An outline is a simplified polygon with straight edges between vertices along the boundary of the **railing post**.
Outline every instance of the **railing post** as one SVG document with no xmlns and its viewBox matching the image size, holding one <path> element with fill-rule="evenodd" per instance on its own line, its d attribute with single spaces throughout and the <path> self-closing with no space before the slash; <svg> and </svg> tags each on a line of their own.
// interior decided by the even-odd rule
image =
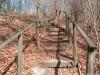
<svg viewBox="0 0 100 75">
<path fill-rule="evenodd" d="M 94 75 L 94 63 L 95 51 L 94 50 L 96 49 L 92 48 L 89 47 L 88 49 L 87 58 L 87 66 L 86 71 L 86 75 Z"/>
<path fill-rule="evenodd" d="M 69 19 L 67 15 L 65 14 L 66 26 L 66 30 L 69 34 L 68 30 L 69 32 Z"/>
<path fill-rule="evenodd" d="M 39 25 L 37 21 L 36 24 L 36 33 L 37 43 L 36 41 L 37 45 L 37 48 L 40 49 L 40 42 L 39 31 Z"/>
<path fill-rule="evenodd" d="M 24 75 L 22 74 L 23 68 L 23 52 L 22 54 L 23 50 L 23 38 L 22 34 L 21 34 L 18 39 L 18 75 Z"/>
<path fill-rule="evenodd" d="M 79 63 L 78 62 L 77 51 L 77 43 L 76 32 L 76 28 L 74 24 L 73 26 L 73 55 L 75 64 Z"/>
<path fill-rule="evenodd" d="M 70 23 L 68 16 L 66 14 L 65 12 L 65 14 L 66 26 L 66 36 L 68 33 L 68 36 L 70 47 L 72 46 L 72 42 L 71 33 L 71 29 L 69 25 Z"/>
<path fill-rule="evenodd" d="M 40 49 L 40 43 L 39 30 L 39 7 L 37 5 L 37 9 L 36 18 L 36 36 L 37 42 L 36 40 L 37 46 L 37 48 Z"/>
</svg>

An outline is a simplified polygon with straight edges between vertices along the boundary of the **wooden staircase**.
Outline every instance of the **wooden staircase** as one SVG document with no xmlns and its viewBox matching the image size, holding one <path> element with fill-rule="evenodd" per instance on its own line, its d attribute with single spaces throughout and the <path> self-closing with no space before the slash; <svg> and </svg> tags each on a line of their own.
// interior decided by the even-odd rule
<svg viewBox="0 0 100 75">
<path fill-rule="evenodd" d="M 58 51 L 62 51 L 66 50 L 67 47 L 69 43 L 68 36 L 66 36 L 65 32 L 59 28 L 56 27 L 51 25 L 48 25 L 47 32 L 49 38 L 48 41 L 44 42 L 40 42 L 42 43 L 42 45 L 41 49 L 49 51 L 56 51 L 54 52 Z M 44 45 L 44 46 L 43 47 L 43 45 Z"/>
<path fill-rule="evenodd" d="M 42 61 L 42 63 L 41 61 L 42 67 L 51 68 L 70 68 L 74 66 L 74 64 L 73 60 L 64 60 L 59 57 L 59 52 L 63 52 L 66 51 L 69 46 L 69 41 L 68 37 L 62 29 L 52 25 L 48 25 L 47 30 L 46 28 L 48 35 L 49 38 L 48 41 L 44 42 L 41 42 L 42 46 L 41 49 L 45 51 L 45 50 L 48 51 L 55 52 L 56 58 L 57 59 L 50 59 L 46 61 Z"/>
</svg>

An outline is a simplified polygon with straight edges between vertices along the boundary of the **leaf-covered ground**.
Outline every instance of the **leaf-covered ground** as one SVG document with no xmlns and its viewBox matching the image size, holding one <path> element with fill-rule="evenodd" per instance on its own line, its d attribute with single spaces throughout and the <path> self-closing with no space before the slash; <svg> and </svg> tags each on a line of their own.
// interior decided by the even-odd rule
<svg viewBox="0 0 100 75">
<path fill-rule="evenodd" d="M 36 43 L 35 28 L 33 27 L 31 28 L 27 31 L 25 32 L 23 37 L 24 39 L 24 45 L 25 49 L 24 47 L 23 58 L 24 58 L 23 61 L 23 75 L 35 75 L 32 70 L 32 68 L 36 67 L 40 67 L 40 63 L 41 61 L 50 59 L 55 58 L 55 53 L 47 51 L 39 51 L 36 46 Z M 17 47 L 18 39 L 17 39 L 9 45 L 4 48 L 0 50 L 0 75 L 16 75 L 17 71 L 17 60 L 15 60 L 15 59 L 17 55 L 18 51 Z M 26 22 L 22 20 L 18 17 L 16 17 L 16 16 L 12 18 L 11 16 L 0 16 L 0 44 L 1 44 L 6 40 L 12 36 L 26 25 Z M 78 54 L 80 66 L 80 69 L 82 73 L 81 75 L 87 75 L 85 74 L 86 72 L 87 54 L 87 48 L 85 43 L 81 36 L 80 36 L 76 39 L 78 39 Z M 59 75 L 79 75 L 78 72 L 77 68 L 73 67 L 74 68 L 66 69 L 67 68 L 63 69 L 59 69 Z M 65 60 L 69 58 L 72 58 L 73 51 L 72 49 L 68 49 L 68 50 L 65 51 L 67 52 L 62 52 L 62 54 L 66 57 L 62 57 L 61 55 L 61 58 L 65 59 Z M 44 41 L 46 41 L 45 38 L 48 38 L 46 32 L 43 32 L 43 27 L 41 27 L 40 29 L 41 33 L 40 31 L 41 40 Z M 55 70 L 53 69 L 46 69 L 45 75 L 53 75 L 55 74 Z M 96 63 L 95 68 L 96 66 L 95 72 L 99 70 L 100 68 L 98 65 L 97 60 L 98 62 L 98 54 L 96 60 L 95 58 Z"/>
</svg>

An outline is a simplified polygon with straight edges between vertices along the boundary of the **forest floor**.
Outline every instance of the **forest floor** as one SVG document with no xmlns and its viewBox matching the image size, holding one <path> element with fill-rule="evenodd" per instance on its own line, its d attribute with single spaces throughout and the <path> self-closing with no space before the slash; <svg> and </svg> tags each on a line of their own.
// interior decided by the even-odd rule
<svg viewBox="0 0 100 75">
<path fill-rule="evenodd" d="M 35 43 L 36 43 L 35 33 L 35 29 L 36 28 L 32 27 L 27 31 L 25 32 L 23 38 L 24 36 L 24 46 L 25 46 L 23 54 L 24 61 L 23 62 L 23 75 L 35 75 L 35 73 L 33 71 L 34 68 L 40 67 L 40 63 L 41 61 L 50 59 L 55 58 L 55 54 L 53 52 L 45 51 L 39 51 L 37 48 Z M 18 51 L 17 47 L 18 39 L 16 39 L 16 40 L 4 48 L 0 50 L 0 75 L 16 75 L 17 71 L 17 61 L 13 61 L 14 59 L 17 55 Z M 0 16 L 0 18 L 2 17 L 5 19 L 0 19 L 0 44 L 1 44 L 6 40 L 12 36 L 22 28 L 25 27 L 25 22 L 20 20 L 16 18 L 10 19 L 7 16 L 4 18 L 4 16 Z M 86 72 L 87 55 L 87 48 L 85 43 L 81 36 L 80 36 L 76 39 L 78 39 L 78 56 L 80 65 L 81 75 L 87 75 L 85 74 Z M 59 69 L 59 75 L 79 75 L 78 72 L 77 68 L 75 67 L 67 69 L 65 68 L 63 69 Z M 65 59 L 69 58 L 73 59 L 73 50 L 71 49 L 67 50 L 65 50 L 67 51 L 63 53 L 65 57 L 61 57 Z M 45 73 L 44 75 L 53 75 L 55 74 L 55 70 L 54 69 L 46 68 L 45 69 Z M 98 56 L 97 54 L 95 61 L 96 61 L 95 68 L 95 72 L 99 69 L 100 69 L 98 62 Z M 46 37 L 47 33 L 45 32 L 41 32 L 40 35 L 41 36 L 41 40 L 46 41 L 44 40 Z M 43 31 L 43 28 L 42 28 L 39 30 Z M 36 74 L 38 75 L 42 75 L 43 74 Z"/>
</svg>

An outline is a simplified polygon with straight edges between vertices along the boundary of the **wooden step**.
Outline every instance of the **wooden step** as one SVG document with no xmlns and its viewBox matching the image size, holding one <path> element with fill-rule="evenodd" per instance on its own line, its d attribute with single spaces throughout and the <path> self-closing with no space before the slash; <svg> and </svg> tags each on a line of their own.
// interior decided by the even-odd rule
<svg viewBox="0 0 100 75">
<path fill-rule="evenodd" d="M 67 40 L 63 42 L 57 42 L 57 40 L 54 40 L 52 41 L 40 42 L 46 45 L 47 46 L 59 46 L 57 45 L 61 46 L 65 46 L 69 44 L 69 40 Z"/>
<path fill-rule="evenodd" d="M 48 28 L 57 27 L 52 25 L 51 25 L 47 25 Z"/>
<path fill-rule="evenodd" d="M 51 27 L 53 28 L 48 28 L 49 31 L 54 32 L 58 32 L 59 30 L 59 28 Z"/>
<path fill-rule="evenodd" d="M 50 40 L 43 42 L 43 41 L 40 43 L 44 43 L 47 44 L 45 43 L 49 44 L 47 43 L 52 44 L 58 44 L 69 43 L 69 40 L 58 40 L 60 41 L 56 40 Z"/>
<path fill-rule="evenodd" d="M 53 34 L 48 34 L 48 36 L 54 36 L 58 37 L 61 36 L 65 36 L 65 34 L 61 34 L 51 33 Z"/>
<path fill-rule="evenodd" d="M 58 36 L 54 36 L 50 35 L 48 36 L 52 39 L 64 38 L 66 36 L 60 36 L 62 35 Z"/>
<path fill-rule="evenodd" d="M 70 60 L 70 61 L 63 60 L 51 59 L 50 60 L 44 61 L 42 63 L 42 67 L 51 68 L 69 68 L 73 67 L 74 63 L 74 62 Z"/>
<path fill-rule="evenodd" d="M 53 37 L 52 39 L 52 37 L 48 40 L 52 40 L 50 41 L 55 40 L 55 41 L 62 40 L 69 40 L 68 37 L 54 37 L 56 38 Z"/>
<path fill-rule="evenodd" d="M 67 46 L 68 47 L 69 46 L 69 42 L 67 43 L 68 42 L 58 43 L 54 43 L 46 42 L 42 42 L 42 44 L 44 44 L 46 46 L 57 46 L 55 47 L 60 46 L 60 47 Z"/>
<path fill-rule="evenodd" d="M 65 35 L 65 33 L 63 32 L 49 32 L 48 35 L 56 35 L 60 36 L 61 35 Z"/>
<path fill-rule="evenodd" d="M 45 43 L 45 46 L 56 46 L 54 47 L 61 46 L 59 47 L 69 46 L 69 43 L 64 43 L 66 42 L 62 43 L 58 43 L 60 44 L 55 43 L 49 44 L 51 43 Z"/>
<path fill-rule="evenodd" d="M 47 42 L 52 43 L 60 43 L 65 42 L 69 42 L 69 40 L 50 40 Z"/>
<path fill-rule="evenodd" d="M 65 51 L 66 49 L 65 45 L 64 47 L 59 47 L 61 48 L 54 46 L 56 47 L 52 46 L 47 46 L 46 45 L 45 50 L 52 51 Z"/>
</svg>

